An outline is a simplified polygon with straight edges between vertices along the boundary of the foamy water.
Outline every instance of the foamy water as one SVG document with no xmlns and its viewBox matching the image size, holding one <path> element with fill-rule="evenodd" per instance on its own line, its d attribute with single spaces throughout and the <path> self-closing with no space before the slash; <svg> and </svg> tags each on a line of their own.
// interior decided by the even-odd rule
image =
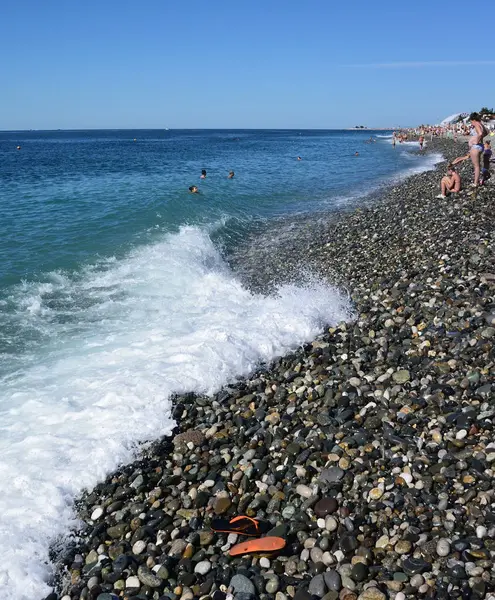
<svg viewBox="0 0 495 600">
<path fill-rule="evenodd" d="M 119 464 L 132 460 L 137 442 L 156 438 L 172 430 L 169 394 L 188 391 L 213 392 L 236 375 L 249 373 L 259 361 L 266 361 L 314 337 L 324 324 L 350 318 L 349 301 L 333 288 L 315 283 L 310 287 L 284 286 L 276 297 L 253 296 L 233 276 L 214 247 L 207 233 L 195 227 L 184 227 L 179 234 L 170 234 L 158 243 L 135 250 L 123 260 L 107 262 L 104 269 L 91 268 L 79 279 L 52 273 L 51 281 L 18 286 L 15 291 L 20 315 L 32 330 L 51 336 L 43 356 L 0 380 L 3 407 L 0 417 L 0 482 L 0 599 L 5 600 L 33 600 L 49 593 L 48 579 L 52 570 L 48 555 L 50 541 L 75 524 L 72 501 L 82 489 L 94 485 Z M 69 298 L 73 309 L 63 318 Z"/>
</svg>

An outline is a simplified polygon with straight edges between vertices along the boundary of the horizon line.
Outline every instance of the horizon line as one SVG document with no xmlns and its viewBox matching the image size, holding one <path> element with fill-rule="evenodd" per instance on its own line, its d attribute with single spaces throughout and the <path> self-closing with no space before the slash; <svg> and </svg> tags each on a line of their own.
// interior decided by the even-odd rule
<svg viewBox="0 0 495 600">
<path fill-rule="evenodd" d="M 398 125 L 387 127 L 355 127 L 290 127 L 205 127 L 201 128 L 197 127 L 178 127 L 174 128 L 152 127 L 133 127 L 105 128 L 97 127 L 75 128 L 39 129 L 0 129 L 0 133 L 28 133 L 51 132 L 71 132 L 94 131 L 213 131 L 244 131 L 264 131 L 268 130 L 273 131 L 339 131 L 356 130 L 360 131 L 367 130 L 392 130 L 398 128 Z M 411 126 L 402 126 L 406 128 Z"/>
<path fill-rule="evenodd" d="M 453 61 L 399 61 L 395 62 L 373 63 L 354 64 L 340 65 L 340 67 L 351 68 L 389 69 L 398 68 L 410 68 L 433 67 L 444 67 L 467 66 L 495 66 L 495 60 L 483 60 L 457 61 L 451 60 Z"/>
</svg>

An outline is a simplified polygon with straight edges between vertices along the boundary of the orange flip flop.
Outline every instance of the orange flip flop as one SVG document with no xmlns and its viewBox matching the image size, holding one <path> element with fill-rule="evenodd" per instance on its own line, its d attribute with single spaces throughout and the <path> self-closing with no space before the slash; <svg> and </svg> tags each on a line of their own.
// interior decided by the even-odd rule
<svg viewBox="0 0 495 600">
<path fill-rule="evenodd" d="M 229 552 L 230 556 L 239 556 L 247 554 L 271 554 L 284 548 L 287 542 L 282 538 L 273 536 L 269 536 L 267 537 L 251 540 L 237 544 L 231 548 Z"/>
<path fill-rule="evenodd" d="M 231 518 L 232 519 L 222 518 L 213 518 L 211 522 L 211 529 L 217 532 L 234 533 L 249 536 L 258 536 L 267 532 L 272 526 L 268 521 L 262 521 L 243 515 Z"/>
</svg>

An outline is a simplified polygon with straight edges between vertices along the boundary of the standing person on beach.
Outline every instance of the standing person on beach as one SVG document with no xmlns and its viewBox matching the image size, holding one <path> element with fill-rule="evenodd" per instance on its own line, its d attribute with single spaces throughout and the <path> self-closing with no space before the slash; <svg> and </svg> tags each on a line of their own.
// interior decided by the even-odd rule
<svg viewBox="0 0 495 600">
<path fill-rule="evenodd" d="M 484 142 L 483 161 L 483 166 L 480 179 L 480 185 L 484 185 L 488 179 L 490 179 L 491 175 L 490 170 L 490 165 L 492 154 L 491 146 L 491 142 L 489 140 Z"/>
<path fill-rule="evenodd" d="M 422 134 L 421 134 L 419 138 L 420 151 L 424 150 L 423 149 L 424 142 L 424 138 Z"/>
<path fill-rule="evenodd" d="M 474 179 L 472 187 L 478 187 L 480 178 L 480 159 L 484 149 L 483 144 L 483 139 L 488 133 L 487 129 L 481 121 L 481 116 L 477 113 L 473 112 L 470 116 L 470 120 L 473 128 L 472 132 L 472 136 L 469 141 L 469 152 L 474 169 Z"/>
</svg>

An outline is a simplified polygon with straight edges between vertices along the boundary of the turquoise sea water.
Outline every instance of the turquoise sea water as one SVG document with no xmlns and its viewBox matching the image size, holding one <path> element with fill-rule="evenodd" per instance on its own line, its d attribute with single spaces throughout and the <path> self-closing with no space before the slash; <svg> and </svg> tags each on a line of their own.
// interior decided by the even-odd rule
<svg viewBox="0 0 495 600">
<path fill-rule="evenodd" d="M 283 286 L 274 297 L 251 294 L 231 272 L 224 257 L 258 225 L 295 214 L 307 214 L 347 205 L 385 181 L 430 167 L 437 158 L 417 156 L 414 144 L 393 148 L 383 131 L 375 144 L 365 144 L 372 132 L 322 131 L 134 131 L 0 132 L 0 456 L 0 480 L 4 488 L 0 494 L 0 596 L 8 600 L 41 597 L 49 589 L 46 583 L 51 571 L 48 556 L 49 541 L 73 524 L 72 499 L 86 486 L 91 486 L 120 463 L 132 458 L 136 442 L 152 439 L 171 430 L 169 395 L 190 390 L 211 392 L 236 375 L 247 374 L 261 360 L 268 360 L 313 337 L 324 323 L 348 317 L 352 308 L 338 291 L 322 284 Z M 189 194 L 189 185 L 199 186 L 200 195 Z M 202 168 L 207 169 L 207 179 L 199 180 Z M 235 170 L 235 179 L 227 179 L 228 171 Z"/>
</svg>

